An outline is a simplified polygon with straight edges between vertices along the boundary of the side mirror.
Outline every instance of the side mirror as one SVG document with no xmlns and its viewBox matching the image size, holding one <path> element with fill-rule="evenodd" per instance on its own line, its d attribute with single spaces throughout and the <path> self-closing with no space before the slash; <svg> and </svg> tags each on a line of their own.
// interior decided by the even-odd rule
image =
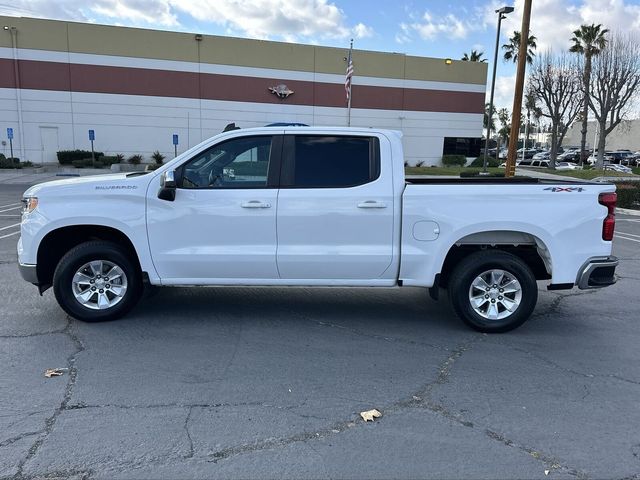
<svg viewBox="0 0 640 480">
<path fill-rule="evenodd" d="M 161 175 L 160 189 L 158 193 L 158 198 L 163 200 L 170 201 L 174 201 L 176 194 L 176 187 L 175 172 L 172 170 L 166 171 Z"/>
</svg>

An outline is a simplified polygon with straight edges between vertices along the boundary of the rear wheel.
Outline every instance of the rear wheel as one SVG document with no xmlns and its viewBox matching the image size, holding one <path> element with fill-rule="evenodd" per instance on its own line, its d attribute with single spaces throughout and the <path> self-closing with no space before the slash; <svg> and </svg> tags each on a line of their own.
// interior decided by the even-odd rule
<svg viewBox="0 0 640 480">
<path fill-rule="evenodd" d="M 449 298 L 454 311 L 467 325 L 481 332 L 490 333 L 506 332 L 523 324 L 530 316 L 537 302 L 538 291 L 535 278 L 529 266 L 518 257 L 509 253 L 500 251 L 481 251 L 472 254 L 461 261 L 452 272 L 449 283 Z"/>
<path fill-rule="evenodd" d="M 139 300 L 142 290 L 141 274 L 126 251 L 116 244 L 103 241 L 92 241 L 78 245 L 65 254 L 58 264 L 54 273 L 53 282 L 54 293 L 59 304 L 68 314 L 77 319 L 90 322 L 113 320 L 126 314 Z"/>
</svg>

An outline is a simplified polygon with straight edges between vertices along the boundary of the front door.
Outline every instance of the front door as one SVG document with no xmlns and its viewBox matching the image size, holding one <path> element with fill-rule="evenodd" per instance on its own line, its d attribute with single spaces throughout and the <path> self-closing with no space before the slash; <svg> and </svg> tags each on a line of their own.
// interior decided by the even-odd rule
<svg viewBox="0 0 640 480">
<path fill-rule="evenodd" d="M 231 139 L 218 144 L 198 154 L 175 171 L 178 185 L 174 202 L 157 198 L 158 187 L 149 189 L 147 215 L 149 241 L 154 265 L 164 284 L 250 283 L 260 279 L 277 279 L 276 252 L 276 234 L 277 188 L 282 140 L 280 136 L 264 135 Z"/>
<path fill-rule="evenodd" d="M 59 150 L 58 129 L 57 127 L 40 127 L 41 145 L 42 150 L 41 159 L 42 164 L 43 163 L 57 162 L 57 151 Z"/>
<path fill-rule="evenodd" d="M 281 279 L 316 280 L 335 280 L 342 284 L 383 278 L 392 261 L 393 253 L 394 204 L 393 185 L 389 165 L 381 173 L 379 138 L 366 136 L 288 135 L 285 141 L 281 186 L 278 202 L 278 266 Z"/>
</svg>

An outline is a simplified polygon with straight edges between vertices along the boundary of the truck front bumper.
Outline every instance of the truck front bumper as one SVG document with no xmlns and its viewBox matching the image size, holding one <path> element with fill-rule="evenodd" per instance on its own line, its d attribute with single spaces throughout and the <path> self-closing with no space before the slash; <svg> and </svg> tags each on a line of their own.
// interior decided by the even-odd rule
<svg viewBox="0 0 640 480">
<path fill-rule="evenodd" d="M 25 264 L 19 263 L 19 270 L 21 275 L 24 280 L 35 285 L 39 285 L 37 274 L 37 266 L 35 265 Z"/>
<path fill-rule="evenodd" d="M 600 288 L 612 285 L 616 282 L 615 270 L 619 262 L 617 258 L 613 256 L 607 257 L 591 258 L 583 265 L 579 272 L 576 283 L 579 289 L 589 289 Z"/>
</svg>

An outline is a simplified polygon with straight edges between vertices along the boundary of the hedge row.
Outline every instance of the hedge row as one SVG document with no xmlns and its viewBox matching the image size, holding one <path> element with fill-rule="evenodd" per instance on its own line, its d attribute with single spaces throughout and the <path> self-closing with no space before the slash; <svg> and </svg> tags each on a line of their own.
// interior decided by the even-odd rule
<svg viewBox="0 0 640 480">
<path fill-rule="evenodd" d="M 463 155 L 444 155 L 442 158 L 442 164 L 445 166 L 464 166 L 466 163 L 466 157 Z"/>
<path fill-rule="evenodd" d="M 621 208 L 640 208 L 640 182 L 635 182 L 633 183 L 617 183 L 617 206 Z"/>
<path fill-rule="evenodd" d="M 83 160 L 92 157 L 92 152 L 84 150 L 65 150 L 63 151 L 58 151 L 57 156 L 58 160 L 61 165 L 72 165 L 73 160 Z M 104 152 L 94 152 L 95 158 L 102 157 L 104 156 Z"/>
</svg>

